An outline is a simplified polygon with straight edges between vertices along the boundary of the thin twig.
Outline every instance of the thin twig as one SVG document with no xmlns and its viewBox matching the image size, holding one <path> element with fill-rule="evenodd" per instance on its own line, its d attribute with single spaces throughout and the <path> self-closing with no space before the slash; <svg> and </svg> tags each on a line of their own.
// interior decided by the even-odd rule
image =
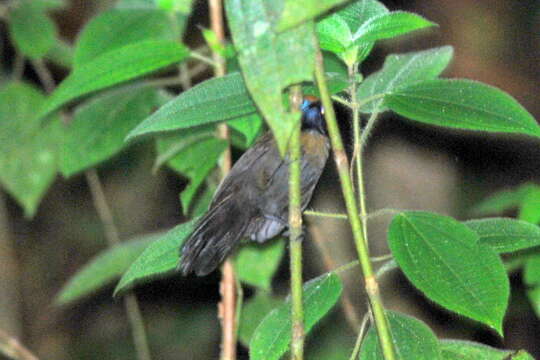
<svg viewBox="0 0 540 360">
<path fill-rule="evenodd" d="M 385 360 L 395 360 L 396 357 L 388 323 L 379 290 L 379 286 L 375 277 L 369 256 L 369 251 L 364 234 L 351 179 L 349 175 L 349 162 L 343 144 L 325 77 L 322 53 L 318 44 L 318 39 L 315 37 L 314 41 L 317 45 L 315 67 L 315 73 L 318 87 L 322 103 L 325 108 L 325 117 L 340 180 L 342 190 L 357 251 L 364 279 L 366 292 L 368 296 L 380 342 L 383 354 Z"/>
<path fill-rule="evenodd" d="M 41 82 L 47 93 L 52 93 L 55 87 L 55 83 L 53 78 L 50 72 L 43 61 L 44 60 L 38 59 L 30 60 Z"/>
<path fill-rule="evenodd" d="M 88 184 L 97 213 L 105 228 L 105 236 L 109 246 L 111 248 L 119 244 L 120 240 L 113 217 L 112 212 L 108 206 L 101 182 L 95 169 L 90 169 L 85 172 L 86 179 Z M 133 293 L 128 293 L 123 297 L 124 304 L 130 325 L 133 339 L 138 360 L 151 360 L 150 352 L 144 324 L 141 312 L 136 297 Z M 53 91 L 55 86 L 54 80 L 48 69 L 42 61 L 33 61 L 32 63 L 44 88 L 49 93 Z"/>
<path fill-rule="evenodd" d="M 216 62 L 213 60 L 195 51 L 191 51 L 190 53 L 190 57 L 192 57 L 192 58 L 203 62 L 207 64 L 212 66 L 216 66 Z M 216 1 L 214 0 L 209 0 L 212 1 Z"/>
<path fill-rule="evenodd" d="M 353 351 L 349 360 L 354 360 L 358 359 L 359 354 L 366 327 L 369 319 L 369 313 L 366 313 L 363 318 L 362 321 L 355 344 Z"/>
<path fill-rule="evenodd" d="M 304 210 L 304 215 L 318 217 L 332 218 L 339 219 L 347 220 L 348 218 L 347 214 L 339 213 L 324 212 L 311 210 L 306 210 L 305 212 Z"/>
<path fill-rule="evenodd" d="M 16 338 L 9 335 L 0 328 L 0 353 L 12 359 L 17 360 L 38 360 L 38 357 L 36 356 L 16 339 Z"/>
<path fill-rule="evenodd" d="M 222 268 L 222 279 L 220 285 L 220 290 L 222 299 L 218 307 L 221 320 L 222 333 L 221 344 L 221 360 L 232 360 L 236 359 L 237 335 L 238 321 L 237 308 L 237 294 L 236 285 L 237 283 L 233 264 L 231 259 L 227 259 Z M 211 27 L 216 36 L 219 43 L 223 45 L 225 42 L 225 35 L 222 0 L 208 0 Z M 214 73 L 216 77 L 224 76 L 226 72 L 226 66 L 225 59 L 220 56 L 218 52 L 212 52 L 212 60 L 198 53 L 192 53 L 192 57 L 207 63 L 214 67 Z M 232 160 L 230 144 L 228 144 L 221 158 L 220 165 L 222 178 L 226 177 L 232 166 Z M 229 127 L 225 124 L 219 124 L 218 129 L 219 137 L 230 143 Z"/>
<path fill-rule="evenodd" d="M 93 168 L 85 172 L 86 179 L 91 193 L 93 202 L 105 230 L 105 236 L 110 248 L 116 246 L 120 243 L 120 239 L 118 233 L 111 210 L 107 202 L 103 187 L 96 170 Z M 137 356 L 139 360 L 150 360 L 151 358 L 144 324 L 142 316 L 136 297 L 133 293 L 128 293 L 123 298 L 126 311 L 131 326 L 133 338 L 136 350 Z"/>
<path fill-rule="evenodd" d="M 16 51 L 13 67 L 13 76 L 14 80 L 18 81 L 22 78 L 24 71 L 25 59 L 23 55 L 18 51 Z"/>
<path fill-rule="evenodd" d="M 336 264 L 334 260 L 330 254 L 330 250 L 323 238 L 320 228 L 316 225 L 310 227 L 312 238 L 322 257 L 323 262 L 327 271 L 332 271 L 336 268 Z M 345 286 L 341 298 L 341 303 L 346 319 L 352 330 L 356 332 L 360 325 L 360 321 L 358 315 L 350 298 L 350 294 Z"/>
<path fill-rule="evenodd" d="M 332 98 L 333 100 L 346 106 L 349 108 L 352 108 L 352 103 L 346 100 L 342 97 L 338 95 L 333 95 Z"/>
</svg>

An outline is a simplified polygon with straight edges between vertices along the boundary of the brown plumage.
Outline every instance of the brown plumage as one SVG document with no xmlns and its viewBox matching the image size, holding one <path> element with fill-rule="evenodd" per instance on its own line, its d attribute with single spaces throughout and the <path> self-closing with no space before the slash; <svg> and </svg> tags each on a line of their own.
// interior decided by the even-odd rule
<svg viewBox="0 0 540 360">
<path fill-rule="evenodd" d="M 194 272 L 197 276 L 203 276 L 215 270 L 243 239 L 263 242 L 283 232 L 288 227 L 288 178 L 289 158 L 280 156 L 272 135 L 269 131 L 241 156 L 218 188 L 208 211 L 198 222 L 193 232 L 183 245 L 179 267 L 184 275 Z M 302 210 L 308 205 L 328 157 L 329 146 L 320 103 L 310 99 L 304 101 L 302 108 L 303 112 L 301 141 L 302 145 L 301 174 Z"/>
</svg>

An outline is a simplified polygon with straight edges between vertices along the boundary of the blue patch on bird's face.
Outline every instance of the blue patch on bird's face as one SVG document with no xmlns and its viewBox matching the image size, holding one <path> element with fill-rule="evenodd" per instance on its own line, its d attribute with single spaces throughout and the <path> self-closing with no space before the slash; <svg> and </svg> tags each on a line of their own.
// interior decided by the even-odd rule
<svg viewBox="0 0 540 360">
<path fill-rule="evenodd" d="M 301 106 L 301 109 L 303 113 L 302 122 L 302 129 L 314 129 L 318 131 L 324 135 L 326 131 L 322 114 L 325 113 L 320 103 L 304 99 L 304 100 Z"/>
</svg>

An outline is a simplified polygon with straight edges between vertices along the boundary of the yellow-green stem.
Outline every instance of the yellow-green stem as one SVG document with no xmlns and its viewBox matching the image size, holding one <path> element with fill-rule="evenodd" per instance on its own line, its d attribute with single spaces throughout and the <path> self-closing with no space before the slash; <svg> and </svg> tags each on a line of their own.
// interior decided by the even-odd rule
<svg viewBox="0 0 540 360">
<path fill-rule="evenodd" d="M 345 151 L 337 123 L 330 95 L 325 78 L 322 54 L 320 49 L 317 44 L 316 57 L 315 74 L 322 103 L 325 109 L 325 118 L 334 154 L 334 158 L 337 166 L 342 190 L 344 197 L 351 227 L 360 263 L 364 278 L 366 291 L 368 296 L 376 328 L 385 360 L 396 360 L 395 353 L 390 332 L 378 286 L 369 257 L 369 250 L 364 235 L 353 188 L 352 180 L 349 174 L 349 163 Z"/>
<path fill-rule="evenodd" d="M 292 327 L 291 358 L 295 360 L 303 360 L 304 336 L 304 322 L 302 278 L 302 225 L 301 202 L 301 144 L 300 139 L 301 125 L 299 121 L 293 131 L 289 145 L 289 155 L 290 159 L 289 172 L 289 222 L 290 244 L 290 271 L 291 275 Z M 292 107 L 298 112 L 302 99 L 301 89 L 298 85 L 291 88 L 290 94 Z"/>
<path fill-rule="evenodd" d="M 351 100 L 351 105 L 353 116 L 354 144 L 354 157 L 356 161 L 356 178 L 358 190 L 358 200 L 360 204 L 360 208 L 364 240 L 367 241 L 367 213 L 365 197 L 365 190 L 364 186 L 362 165 L 363 159 L 363 149 L 360 143 L 361 134 L 360 111 L 357 99 L 357 83 L 355 77 L 358 66 L 356 63 L 348 67 L 348 72 L 350 84 L 349 89 L 349 93 Z"/>
</svg>

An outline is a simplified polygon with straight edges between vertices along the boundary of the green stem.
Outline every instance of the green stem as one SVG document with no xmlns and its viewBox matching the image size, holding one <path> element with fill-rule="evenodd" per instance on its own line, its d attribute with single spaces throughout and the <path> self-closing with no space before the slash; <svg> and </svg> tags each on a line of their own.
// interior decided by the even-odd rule
<svg viewBox="0 0 540 360">
<path fill-rule="evenodd" d="M 304 210 L 304 215 L 320 217 L 332 218 L 339 219 L 348 219 L 348 216 L 345 214 L 339 213 L 319 212 L 321 211 L 306 210 L 305 212 Z"/>
<path fill-rule="evenodd" d="M 191 51 L 190 53 L 190 57 L 194 58 L 214 67 L 218 66 L 214 60 L 203 55 L 194 51 Z"/>
<path fill-rule="evenodd" d="M 327 125 L 337 167 L 351 227 L 365 283 L 365 286 L 378 335 L 385 360 L 396 360 L 395 352 L 393 346 L 391 335 L 379 291 L 378 284 L 375 277 L 369 257 L 369 250 L 366 242 L 364 238 L 364 233 L 354 193 L 352 181 L 349 175 L 349 166 L 348 161 L 337 123 L 331 99 L 324 74 L 323 57 L 320 49 L 317 45 L 315 74 L 322 102 L 325 109 L 325 118 Z"/>
<path fill-rule="evenodd" d="M 290 244 L 290 270 L 291 274 L 292 326 L 291 358 L 295 360 L 302 360 L 304 350 L 304 322 L 302 278 L 302 225 L 301 202 L 301 162 L 300 122 L 299 120 L 293 130 L 289 146 L 289 155 L 290 159 L 289 168 L 289 222 Z M 290 93 L 291 103 L 294 110 L 299 111 L 302 99 L 301 89 L 300 86 L 292 86 Z"/>
<path fill-rule="evenodd" d="M 362 223 L 363 237 L 366 242 L 368 238 L 367 229 L 367 213 L 365 197 L 365 189 L 363 177 L 363 157 L 360 139 L 361 135 L 360 110 L 357 99 L 357 84 L 355 77 L 358 66 L 359 64 L 355 63 L 348 67 L 348 72 L 350 84 L 349 89 L 349 93 L 351 101 L 353 120 L 354 142 L 354 147 L 353 158 L 356 162 L 356 180 L 358 188 L 358 198 L 360 205 L 360 212 Z"/>
<path fill-rule="evenodd" d="M 351 355 L 350 360 L 354 360 L 358 359 L 359 354 L 366 327 L 369 319 L 368 313 L 366 313 L 363 318 L 358 334 L 353 351 Z"/>
</svg>

